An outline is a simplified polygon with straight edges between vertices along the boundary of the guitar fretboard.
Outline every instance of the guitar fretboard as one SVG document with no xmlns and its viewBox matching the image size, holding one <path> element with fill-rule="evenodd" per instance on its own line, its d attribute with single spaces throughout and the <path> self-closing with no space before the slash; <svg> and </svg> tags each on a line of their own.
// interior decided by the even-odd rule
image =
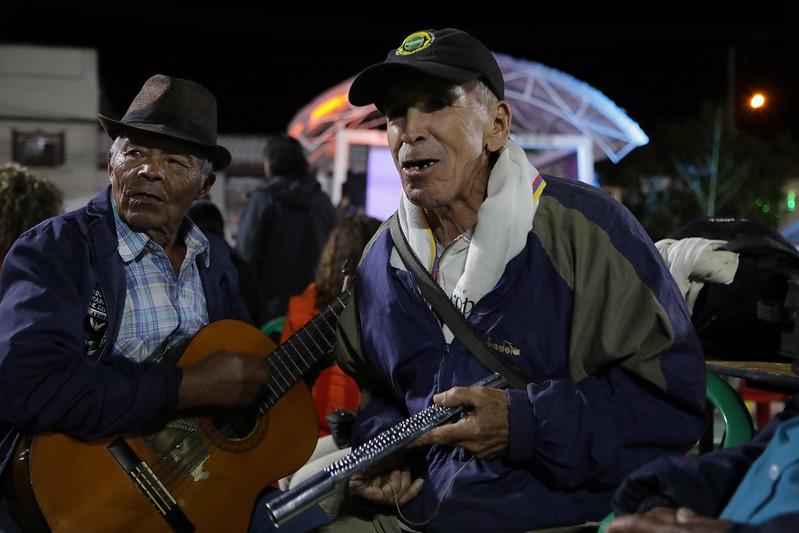
<svg viewBox="0 0 799 533">
<path fill-rule="evenodd" d="M 272 406 L 292 387 L 301 379 L 304 374 L 320 360 L 329 354 L 336 342 L 336 324 L 345 306 L 345 301 L 350 292 L 346 291 L 279 347 L 267 358 L 267 362 L 272 372 L 272 376 L 267 387 L 267 393 L 258 408 L 262 415 Z"/>
</svg>

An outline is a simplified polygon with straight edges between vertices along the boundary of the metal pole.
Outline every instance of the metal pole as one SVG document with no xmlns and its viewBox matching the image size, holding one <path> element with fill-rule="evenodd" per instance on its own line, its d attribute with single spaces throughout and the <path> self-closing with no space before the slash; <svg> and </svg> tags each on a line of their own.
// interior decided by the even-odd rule
<svg viewBox="0 0 799 533">
<path fill-rule="evenodd" d="M 729 43 L 727 53 L 727 111 L 728 127 L 731 134 L 735 135 L 735 98 L 735 87 L 736 67 L 735 63 L 736 49 L 735 45 Z"/>
<path fill-rule="evenodd" d="M 722 110 L 721 106 L 717 106 L 715 113 L 714 126 L 712 155 L 710 165 L 710 180 L 708 197 L 707 202 L 707 214 L 711 217 L 715 216 L 715 207 L 718 178 L 718 170 L 720 151 L 721 136 L 722 116 Z"/>
</svg>

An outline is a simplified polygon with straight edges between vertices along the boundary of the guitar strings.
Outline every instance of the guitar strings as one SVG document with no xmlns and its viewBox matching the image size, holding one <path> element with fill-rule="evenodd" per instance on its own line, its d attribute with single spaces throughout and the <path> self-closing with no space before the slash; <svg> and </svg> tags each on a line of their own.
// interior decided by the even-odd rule
<svg viewBox="0 0 799 533">
<path fill-rule="evenodd" d="M 189 473 L 189 468 L 196 468 L 196 464 L 202 459 L 202 455 L 208 455 L 201 463 L 206 464 L 212 461 L 215 456 L 212 451 L 216 446 L 206 438 L 198 428 L 170 450 L 166 456 L 162 456 L 160 461 L 166 468 L 159 466 L 160 474 L 167 470 L 173 473 L 165 480 L 166 484 L 173 485 L 174 479 Z M 272 396 L 267 395 L 266 401 L 272 405 L 289 389 L 293 386 L 282 374 L 278 365 L 282 365 L 286 370 L 291 371 L 283 355 L 291 355 L 284 349 L 285 354 L 273 352 L 274 357 L 270 356 L 267 360 L 274 371 L 273 380 L 275 375 L 283 378 L 283 385 L 278 378 L 277 382 L 271 381 L 266 385 Z M 309 354 L 311 351 L 306 342 L 302 340 L 301 333 L 305 334 L 320 352 L 327 353 L 335 345 L 324 337 L 324 332 L 319 328 L 317 323 L 311 322 L 313 326 L 322 337 L 321 342 L 327 345 L 326 350 L 322 348 L 309 330 L 303 329 L 295 336 Z M 237 415 L 225 425 L 216 430 L 223 434 L 230 431 L 237 435 L 245 426 L 250 425 L 252 417 L 248 416 Z M 182 445 L 194 446 L 195 451 L 181 460 L 178 465 L 173 462 L 169 454 Z M 316 362 L 312 359 L 310 364 L 298 348 L 293 338 L 282 347 L 291 347 L 303 363 L 309 368 Z M 329 327 L 330 333 L 334 333 L 333 328 L 327 320 L 327 316 L 323 313 L 321 319 Z M 278 384 L 278 392 L 273 388 L 273 384 Z M 301 370 L 295 360 L 293 365 Z M 288 358 L 294 360 L 293 356 Z"/>
<path fill-rule="evenodd" d="M 324 310 L 305 327 L 299 331 L 269 355 L 266 360 L 274 374 L 267 384 L 264 399 L 258 405 L 258 410 L 261 416 L 278 401 L 323 355 L 328 353 L 336 344 L 329 339 L 335 335 L 335 324 L 345 305 L 340 297 Z M 217 456 L 212 451 L 216 447 L 203 433 L 198 427 L 174 446 L 165 454 L 161 456 L 153 470 L 158 476 L 165 475 L 167 479 L 163 480 L 164 485 L 179 491 L 178 487 L 191 478 L 190 475 L 203 454 L 208 456 L 199 464 L 210 464 Z M 251 416 L 236 415 L 230 422 L 216 430 L 222 434 L 237 434 L 253 421 Z M 302 352 L 296 345 L 298 340 L 307 353 L 313 353 L 301 336 L 303 332 L 317 350 L 317 357 L 312 356 L 310 364 L 305 358 Z M 183 445 L 195 447 L 195 451 L 179 461 L 173 460 L 172 453 Z M 281 363 L 295 381 L 289 382 L 277 367 Z M 284 359 L 290 360 L 299 373 L 296 377 Z M 327 346 L 323 348 L 309 329 L 315 328 L 320 337 L 318 341 Z M 329 329 L 327 334 L 319 327 L 322 322 Z M 304 370 L 298 365 L 297 356 L 307 368 Z M 332 325 L 328 320 L 330 313 L 335 319 Z M 275 379 L 275 375 L 283 379 L 284 385 Z M 289 353 L 288 348 L 292 348 L 296 356 Z M 340 309 L 335 308 L 336 303 L 340 305 Z M 277 391 L 272 385 L 278 385 Z"/>
<path fill-rule="evenodd" d="M 190 434 L 173 448 L 170 452 L 183 445 L 188 445 L 196 451 L 181 459 L 180 463 L 175 464 L 169 455 L 162 457 L 160 461 L 164 466 L 158 468 L 162 474 L 166 469 L 172 473 L 164 482 L 170 486 L 176 486 L 173 482 L 176 478 L 189 479 L 190 469 L 196 468 L 197 463 L 202 459 L 202 464 L 209 464 L 217 456 L 212 453 L 217 446 L 206 438 L 199 428 Z M 290 355 L 286 349 L 284 354 L 273 353 L 274 357 L 270 357 L 266 360 L 274 359 L 270 365 L 278 376 L 283 377 L 283 386 L 279 379 L 275 382 L 270 382 L 267 386 L 271 395 L 267 394 L 266 402 L 272 406 L 289 389 L 293 386 L 281 375 L 279 365 L 290 371 L 283 355 Z M 250 425 L 252 420 L 251 416 L 236 415 L 228 423 L 216 430 L 223 434 L 232 431 L 234 435 L 242 432 L 243 428 Z M 320 340 L 327 345 L 326 351 L 321 348 L 311 333 L 305 331 L 306 335 L 320 352 L 328 353 L 334 345 L 326 339 Z M 309 363 L 294 342 L 289 346 L 309 369 L 315 361 Z M 308 345 L 300 337 L 296 337 L 309 353 Z M 314 326 L 320 334 L 324 335 L 316 323 Z M 322 316 L 325 323 L 330 327 L 326 316 Z M 273 388 L 273 384 L 278 384 L 278 392 Z M 295 361 L 294 366 L 301 370 Z M 202 455 L 208 455 L 204 459 Z M 294 360 L 293 356 L 288 358 Z M 260 412 L 265 412 L 262 408 Z"/>
<path fill-rule="evenodd" d="M 204 454 L 208 455 L 203 464 L 211 463 L 218 455 L 211 453 L 211 450 L 216 447 L 212 442 L 209 443 L 202 431 L 198 431 L 194 437 L 199 439 L 206 444 L 206 449 L 198 447 L 193 457 L 188 459 L 188 464 L 192 465 Z M 319 323 L 313 323 L 313 326 L 322 337 L 318 340 L 327 346 L 323 349 L 317 342 L 317 340 L 309 330 L 297 332 L 305 334 L 321 353 L 328 353 L 333 348 L 334 343 L 327 339 L 323 331 L 318 327 Z M 306 360 L 301 351 L 297 349 L 296 343 L 292 343 L 289 347 L 294 349 L 294 351 L 306 367 L 310 368 L 315 362 L 314 357 L 310 363 Z M 283 387 L 284 390 L 278 394 L 272 392 L 274 397 L 269 399 L 270 403 L 274 405 L 286 391 L 294 385 L 287 383 L 288 387 Z M 274 354 L 275 357 L 270 356 L 269 359 L 275 359 L 283 364 L 284 367 L 289 368 L 284 360 L 286 355 L 290 355 L 287 350 L 282 354 Z M 244 424 L 249 424 L 250 420 L 241 417 L 237 417 L 238 432 Z M 333 326 L 329 323 L 327 315 L 323 315 L 321 320 L 324 321 L 330 332 L 334 332 Z M 308 344 L 298 336 L 297 338 L 303 346 L 309 352 Z M 173 475 L 169 480 L 171 484 L 177 476 Z M 233 424 L 229 424 L 221 430 L 229 429 Z M 185 475 L 182 479 L 189 479 Z M 176 475 L 180 475 L 179 471 Z"/>
</svg>

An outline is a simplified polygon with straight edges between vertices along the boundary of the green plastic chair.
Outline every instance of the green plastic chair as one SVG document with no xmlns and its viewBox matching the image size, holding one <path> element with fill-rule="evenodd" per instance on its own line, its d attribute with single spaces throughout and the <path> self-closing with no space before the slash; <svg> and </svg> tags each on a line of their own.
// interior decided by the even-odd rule
<svg viewBox="0 0 799 533">
<path fill-rule="evenodd" d="M 754 428 L 751 416 L 746 406 L 736 391 L 724 380 L 712 372 L 707 371 L 707 383 L 706 392 L 708 401 L 718 410 L 723 420 L 725 431 L 721 444 L 722 449 L 745 443 L 751 440 L 754 435 Z M 604 533 L 606 526 L 615 518 L 615 514 L 611 513 L 603 519 L 598 528 L 598 533 Z"/>
<path fill-rule="evenodd" d="M 279 339 L 284 327 L 285 320 L 285 316 L 279 316 L 272 319 L 262 325 L 261 330 L 265 335 L 273 339 Z"/>
<path fill-rule="evenodd" d="M 754 435 L 754 428 L 751 416 L 746 406 L 736 391 L 724 380 L 708 370 L 707 375 L 707 397 L 709 401 L 719 412 L 724 423 L 725 433 L 721 444 L 722 448 L 732 447 L 750 441 Z"/>
</svg>

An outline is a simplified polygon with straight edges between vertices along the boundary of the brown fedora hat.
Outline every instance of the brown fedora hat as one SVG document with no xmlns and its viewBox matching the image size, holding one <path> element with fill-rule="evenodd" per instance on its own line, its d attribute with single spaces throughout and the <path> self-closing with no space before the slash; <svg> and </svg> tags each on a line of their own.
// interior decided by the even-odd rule
<svg viewBox="0 0 799 533">
<path fill-rule="evenodd" d="M 146 131 L 185 141 L 201 148 L 209 157 L 215 170 L 223 169 L 231 163 L 231 154 L 227 149 L 217 144 L 217 104 L 214 95 L 204 87 L 194 81 L 157 74 L 147 80 L 120 121 L 98 114 L 98 120 L 111 138 L 116 139 L 123 128 L 128 128 Z"/>
</svg>

